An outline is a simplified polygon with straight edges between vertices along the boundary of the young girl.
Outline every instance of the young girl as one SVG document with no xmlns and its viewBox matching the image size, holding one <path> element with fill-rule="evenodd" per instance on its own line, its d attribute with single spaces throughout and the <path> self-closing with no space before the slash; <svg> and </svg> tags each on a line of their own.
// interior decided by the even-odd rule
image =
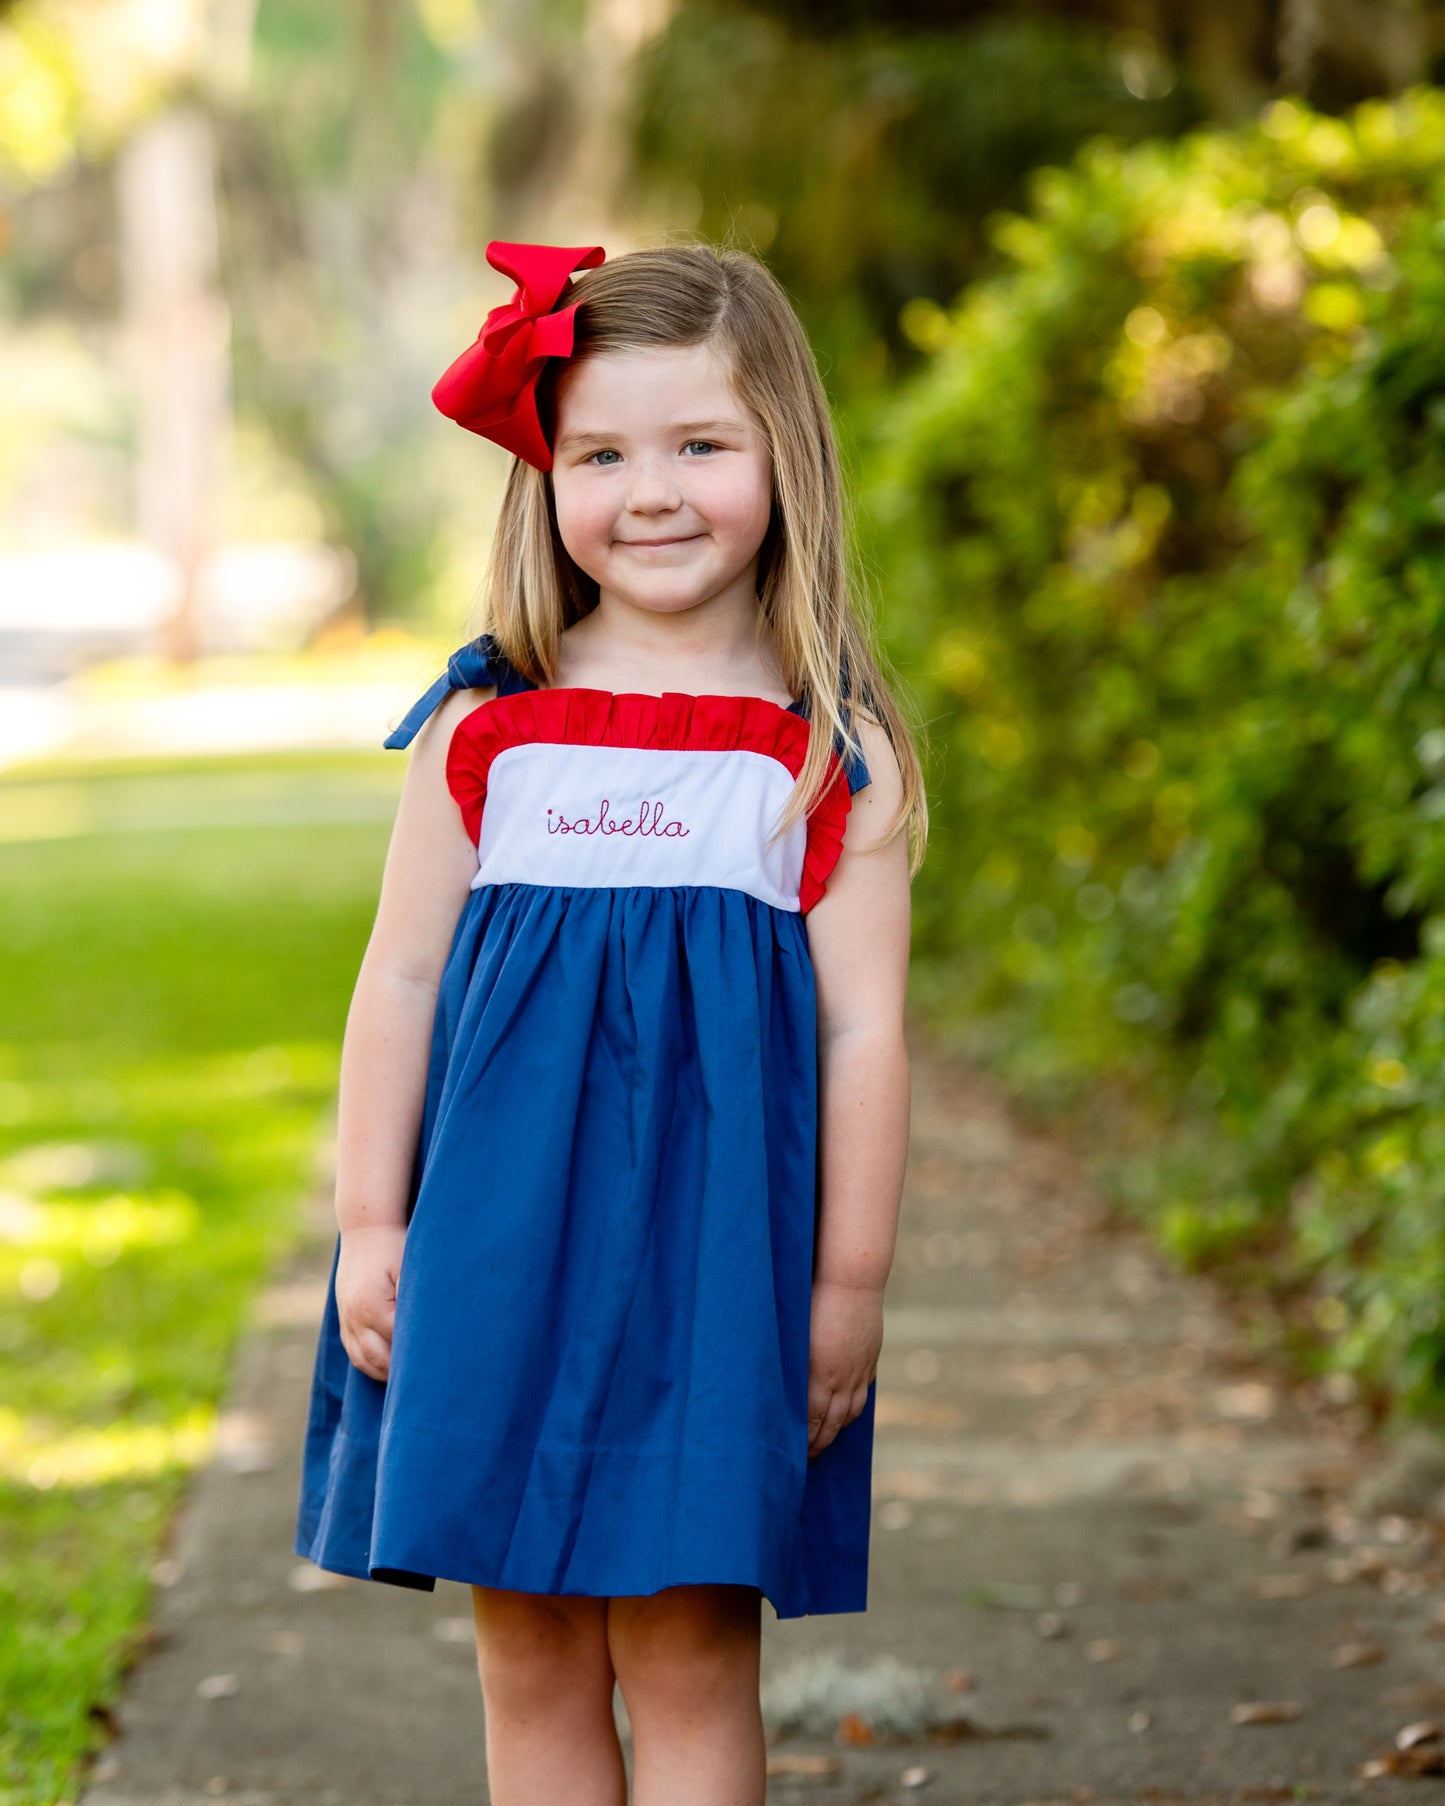
<svg viewBox="0 0 1445 1806">
<path fill-rule="evenodd" d="M 875 1381 L 905 1159 L 909 1085 L 902 1030 L 911 879 L 925 826 L 918 757 L 851 603 L 836 451 L 826 404 L 803 333 L 780 287 L 753 257 L 690 246 L 604 259 L 602 250 L 493 244 L 488 260 L 519 284 L 433 391 L 444 413 L 514 452 L 491 562 L 484 632 L 459 651 L 385 744 L 414 747 L 344 1041 L 338 1117 L 337 1246 L 315 1368 L 295 1550 L 330 1570 L 421 1589 L 444 1577 L 471 1585 L 495 1806 L 618 1806 L 627 1796 L 613 1685 L 629 1711 L 636 1806 L 751 1806 L 765 1797 L 759 1677 L 760 1598 L 780 1617 L 865 1610 Z"/>
</svg>

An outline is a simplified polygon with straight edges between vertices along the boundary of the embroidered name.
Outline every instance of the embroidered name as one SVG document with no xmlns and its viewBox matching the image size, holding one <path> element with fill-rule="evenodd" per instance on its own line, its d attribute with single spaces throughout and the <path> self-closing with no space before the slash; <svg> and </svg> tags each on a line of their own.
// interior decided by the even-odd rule
<svg viewBox="0 0 1445 1806">
<path fill-rule="evenodd" d="M 595 816 L 579 815 L 569 820 L 560 810 L 547 809 L 547 834 L 620 835 L 671 838 L 685 837 L 692 831 L 675 818 L 664 822 L 665 804 L 660 800 L 642 801 L 636 816 L 618 820 L 609 815 L 610 801 L 604 797 Z"/>
</svg>

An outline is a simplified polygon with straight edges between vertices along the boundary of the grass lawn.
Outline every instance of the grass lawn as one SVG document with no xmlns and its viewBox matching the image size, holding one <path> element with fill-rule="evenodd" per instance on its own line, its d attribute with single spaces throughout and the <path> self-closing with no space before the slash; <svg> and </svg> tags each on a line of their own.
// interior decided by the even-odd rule
<svg viewBox="0 0 1445 1806">
<path fill-rule="evenodd" d="M 250 1297 L 290 1239 L 334 1093 L 345 1012 L 371 919 L 403 758 L 357 753 L 27 770 L 0 783 L 0 1804 L 50 1806 L 75 1800 L 141 1637 L 163 1530 L 208 1442 Z"/>
</svg>

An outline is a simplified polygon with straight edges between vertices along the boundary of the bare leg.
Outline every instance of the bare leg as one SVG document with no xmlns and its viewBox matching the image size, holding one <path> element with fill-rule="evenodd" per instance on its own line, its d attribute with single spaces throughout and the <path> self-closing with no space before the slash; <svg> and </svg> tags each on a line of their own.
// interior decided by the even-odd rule
<svg viewBox="0 0 1445 1806">
<path fill-rule="evenodd" d="M 616 1597 L 608 1602 L 607 1637 L 613 1665 L 627 1708 L 633 1739 L 633 1802 L 642 1806 L 764 1806 L 766 1758 L 760 1701 L 760 1593 L 756 1587 L 719 1584 L 671 1586 L 651 1595 Z"/>
<path fill-rule="evenodd" d="M 607 1644 L 607 1601 L 603 1598 L 541 1595 L 472 1586 L 479 1668 L 484 1702 L 489 1792 L 494 1806 L 626 1806 L 626 1771 L 613 1713 L 615 1677 Z"/>
</svg>

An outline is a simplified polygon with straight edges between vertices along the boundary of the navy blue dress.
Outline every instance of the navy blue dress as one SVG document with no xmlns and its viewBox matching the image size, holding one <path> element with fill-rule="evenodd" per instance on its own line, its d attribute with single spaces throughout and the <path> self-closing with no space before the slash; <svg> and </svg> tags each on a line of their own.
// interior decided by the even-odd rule
<svg viewBox="0 0 1445 1806">
<path fill-rule="evenodd" d="M 384 744 L 402 748 L 450 688 L 497 685 L 498 694 L 459 722 L 447 752 L 447 781 L 479 856 L 440 980 L 386 1382 L 355 1369 L 341 1344 L 335 1294 L 338 1236 L 312 1382 L 294 1551 L 335 1572 L 429 1590 L 437 1578 L 544 1594 L 639 1595 L 680 1583 L 729 1582 L 758 1587 L 780 1618 L 866 1609 L 875 1382 L 863 1410 L 819 1455 L 808 1457 L 807 1387 L 817 1168 L 817 1006 L 805 919 L 838 857 L 852 793 L 869 780 L 865 765 L 836 742 L 830 786 L 807 820 L 781 836 L 771 832 L 809 744 L 805 711 L 758 698 L 534 688 L 483 638 L 461 649 Z"/>
</svg>

